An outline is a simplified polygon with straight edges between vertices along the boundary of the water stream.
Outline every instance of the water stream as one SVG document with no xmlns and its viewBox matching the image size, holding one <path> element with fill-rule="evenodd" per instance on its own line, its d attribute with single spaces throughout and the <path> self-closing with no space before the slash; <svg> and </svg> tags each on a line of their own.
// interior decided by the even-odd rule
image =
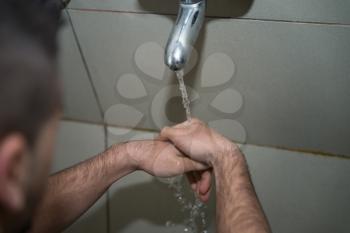
<svg viewBox="0 0 350 233">
<path fill-rule="evenodd" d="M 182 101 L 184 108 L 186 112 L 186 116 L 188 122 L 189 121 L 191 120 L 190 103 L 187 92 L 183 77 L 184 77 L 184 73 L 183 70 L 180 70 L 175 72 L 179 83 L 179 88 L 181 92 L 182 97 Z"/>
<path fill-rule="evenodd" d="M 193 201 L 186 198 L 185 193 L 185 187 L 184 180 L 183 176 L 179 176 L 174 178 L 169 179 L 169 187 L 174 190 L 174 196 L 181 207 L 181 210 L 184 214 L 185 218 L 183 223 L 186 227 L 182 231 L 189 233 L 207 233 L 207 223 L 205 210 L 206 206 L 195 196 Z M 191 121 L 190 103 L 183 77 L 184 74 L 183 70 L 175 72 L 179 82 L 179 88 L 181 92 L 182 97 L 182 101 L 186 114 L 187 121 Z M 176 225 L 170 221 L 166 221 L 166 227 L 171 227 Z"/>
</svg>

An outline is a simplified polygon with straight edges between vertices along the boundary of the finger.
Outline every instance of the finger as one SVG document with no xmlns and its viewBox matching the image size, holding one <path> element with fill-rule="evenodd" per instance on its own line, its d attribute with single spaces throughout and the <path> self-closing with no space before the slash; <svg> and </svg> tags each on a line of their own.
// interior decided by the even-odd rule
<svg viewBox="0 0 350 233">
<path fill-rule="evenodd" d="M 195 181 L 195 189 L 194 191 L 199 199 L 203 202 L 207 202 L 209 200 L 211 188 L 211 170 L 207 170 L 205 171 L 196 171 L 192 172 L 194 181 Z"/>
<path fill-rule="evenodd" d="M 193 174 L 196 185 L 196 189 L 194 190 L 197 196 L 199 196 L 199 192 L 200 180 L 200 175 L 199 171 L 194 171 Z"/>
<path fill-rule="evenodd" d="M 158 135 L 155 139 L 155 140 L 162 141 L 168 141 L 168 138 L 165 137 L 160 134 L 158 134 Z"/>
<path fill-rule="evenodd" d="M 170 127 L 166 127 L 161 130 L 161 131 L 158 139 L 162 141 L 169 141 L 175 145 L 177 147 L 181 147 L 180 145 L 184 143 L 188 143 L 188 140 L 184 140 L 184 136 L 185 137 L 189 134 L 185 132 L 188 130 L 182 129 L 178 129 Z"/>
<path fill-rule="evenodd" d="M 165 133 L 170 127 L 166 126 L 164 127 L 163 127 L 159 133 L 157 138 L 156 139 L 156 140 L 165 141 L 169 141 L 168 135 Z"/>
<path fill-rule="evenodd" d="M 201 124 L 206 125 L 206 123 L 205 122 L 200 120 L 200 119 L 193 117 L 192 117 L 190 122 L 192 123 L 190 124 Z"/>
<path fill-rule="evenodd" d="M 182 160 L 183 160 L 184 168 L 184 172 L 186 173 L 192 171 L 201 171 L 205 170 L 209 168 L 208 165 L 195 161 L 187 157 L 183 157 Z"/>
<path fill-rule="evenodd" d="M 210 195 L 210 189 L 207 193 L 203 194 L 199 194 L 198 197 L 201 201 L 205 203 L 209 201 Z"/>
<path fill-rule="evenodd" d="M 209 200 L 211 188 L 212 174 L 212 169 L 200 172 L 197 173 L 200 173 L 200 177 L 197 183 L 197 195 L 199 199 L 203 202 L 207 202 Z"/>
<path fill-rule="evenodd" d="M 184 133 L 184 127 L 165 127 L 161 130 L 160 135 L 162 137 L 164 137 L 170 139 L 177 136 L 185 134 Z"/>
<path fill-rule="evenodd" d="M 167 136 L 172 135 L 177 136 L 186 134 L 187 135 L 195 131 L 199 128 L 201 128 L 204 124 L 204 123 L 194 118 L 193 120 L 184 122 L 171 127 L 165 127 L 161 130 L 160 135 L 161 137 L 165 137 L 170 138 Z"/>
<path fill-rule="evenodd" d="M 193 125 L 198 124 L 202 124 L 203 122 L 196 118 L 191 118 L 191 120 L 187 120 L 183 122 L 173 126 L 173 128 L 187 128 Z"/>
<path fill-rule="evenodd" d="M 209 192 L 211 185 L 211 179 L 212 177 L 210 169 L 205 171 L 201 172 L 201 176 L 199 184 L 199 193 L 201 194 L 205 194 Z"/>
<path fill-rule="evenodd" d="M 173 137 L 172 135 L 174 134 L 174 130 L 170 127 L 164 127 L 160 132 L 159 137 L 158 135 L 158 140 L 164 141 L 171 140 L 172 136 Z"/>
<path fill-rule="evenodd" d="M 200 127 L 202 127 L 198 124 L 196 124 L 190 127 L 180 127 L 180 126 L 176 128 L 177 127 L 166 127 L 161 130 L 159 139 L 160 138 L 162 140 L 168 140 L 172 142 L 177 146 L 180 143 L 187 143 L 188 141 L 187 139 L 196 133 L 196 131 L 200 132 Z"/>
<path fill-rule="evenodd" d="M 193 191 L 194 191 L 197 189 L 196 185 L 197 187 L 196 181 L 194 177 L 193 172 L 188 172 L 187 174 L 186 172 L 186 176 Z"/>
</svg>

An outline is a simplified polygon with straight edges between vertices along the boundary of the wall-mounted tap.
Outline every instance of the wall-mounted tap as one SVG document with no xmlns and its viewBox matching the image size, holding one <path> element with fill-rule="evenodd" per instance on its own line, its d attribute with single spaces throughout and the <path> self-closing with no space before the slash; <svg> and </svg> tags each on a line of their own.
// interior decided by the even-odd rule
<svg viewBox="0 0 350 233">
<path fill-rule="evenodd" d="M 192 47 L 196 40 L 205 18 L 206 0 L 180 0 L 180 4 L 178 16 L 167 43 L 165 51 L 165 63 L 170 69 L 175 71 L 180 70 L 184 68 L 190 56 L 191 51 Z"/>
</svg>

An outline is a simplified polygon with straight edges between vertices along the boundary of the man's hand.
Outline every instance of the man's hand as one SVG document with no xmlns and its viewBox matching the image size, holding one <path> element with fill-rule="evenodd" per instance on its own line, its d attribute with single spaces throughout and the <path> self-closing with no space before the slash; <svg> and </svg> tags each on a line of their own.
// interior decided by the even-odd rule
<svg viewBox="0 0 350 233">
<path fill-rule="evenodd" d="M 166 141 L 170 141 L 181 151 L 190 157 L 194 160 L 204 163 L 211 167 L 214 164 L 218 157 L 235 147 L 234 144 L 213 130 L 209 128 L 200 120 L 194 118 L 189 122 L 185 122 L 172 127 L 166 127 L 161 131 L 159 139 Z M 210 193 L 212 174 L 212 169 L 207 169 L 209 170 L 197 172 L 189 172 L 187 176 L 190 182 L 192 189 L 196 192 L 198 197 L 204 202 L 208 201 Z"/>
<path fill-rule="evenodd" d="M 190 122 L 186 121 L 173 127 L 166 127 L 161 131 L 159 139 L 166 141 L 170 141 L 181 151 L 190 157 L 194 160 L 200 162 L 205 163 L 210 166 L 213 166 L 218 157 L 228 152 L 229 151 L 237 149 L 237 146 L 227 139 L 208 127 L 205 123 L 197 119 L 193 118 Z"/>
<path fill-rule="evenodd" d="M 125 155 L 127 155 L 129 159 L 129 164 L 138 170 L 142 170 L 154 176 L 161 177 L 170 177 L 183 174 L 187 172 L 194 171 L 199 171 L 209 168 L 206 164 L 192 160 L 177 149 L 171 143 L 158 140 L 153 141 L 151 140 L 146 140 L 142 141 L 133 141 L 122 144 L 121 150 L 125 150 Z"/>
<path fill-rule="evenodd" d="M 197 119 L 192 119 L 191 122 L 186 122 L 171 128 L 167 127 L 162 130 L 160 135 L 160 139 L 171 142 L 181 151 L 197 162 L 201 162 L 213 167 L 216 180 L 216 193 L 217 201 L 216 206 L 217 210 L 216 212 L 217 232 L 226 233 L 254 233 L 252 232 L 266 233 L 270 232 L 270 228 L 251 182 L 248 168 L 245 159 L 238 146 L 206 126 L 205 124 Z M 202 200 L 206 200 L 209 195 L 209 189 L 205 189 L 210 186 L 210 176 L 208 172 L 202 172 L 200 178 L 190 177 L 190 181 Z"/>
</svg>

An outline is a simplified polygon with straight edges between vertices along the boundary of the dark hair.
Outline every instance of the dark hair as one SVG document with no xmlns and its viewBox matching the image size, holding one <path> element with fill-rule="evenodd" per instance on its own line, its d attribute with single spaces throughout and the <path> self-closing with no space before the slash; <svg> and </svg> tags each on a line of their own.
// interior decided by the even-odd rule
<svg viewBox="0 0 350 233">
<path fill-rule="evenodd" d="M 54 111 L 59 109 L 61 106 L 58 80 L 56 74 L 57 35 L 61 22 L 61 11 L 60 0 L 55 1 L 45 0 L 1 0 L 0 3 L 0 140 L 11 132 L 17 132 L 22 133 L 30 145 L 34 144 L 38 133 L 44 123 L 53 115 Z"/>
</svg>

